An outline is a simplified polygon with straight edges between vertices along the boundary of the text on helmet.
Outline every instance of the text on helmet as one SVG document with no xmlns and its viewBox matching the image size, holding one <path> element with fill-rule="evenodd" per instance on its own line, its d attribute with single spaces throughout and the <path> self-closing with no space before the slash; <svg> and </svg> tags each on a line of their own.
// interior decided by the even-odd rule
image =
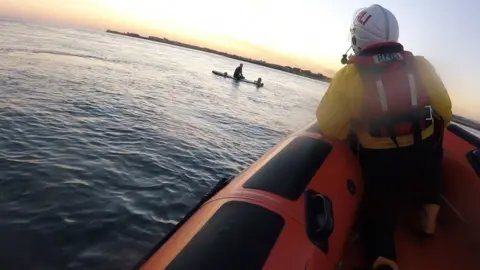
<svg viewBox="0 0 480 270">
<path fill-rule="evenodd" d="M 367 14 L 367 12 L 365 11 L 360 12 L 357 16 L 356 19 L 359 24 L 365 25 L 372 16 L 373 15 Z"/>
</svg>

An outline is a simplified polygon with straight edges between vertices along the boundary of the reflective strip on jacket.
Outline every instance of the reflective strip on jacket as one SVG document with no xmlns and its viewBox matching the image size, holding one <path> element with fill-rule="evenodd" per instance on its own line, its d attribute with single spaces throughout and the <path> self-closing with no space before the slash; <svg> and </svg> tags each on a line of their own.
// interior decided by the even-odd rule
<svg viewBox="0 0 480 270">
<path fill-rule="evenodd" d="M 336 73 L 318 107 L 316 114 L 319 127 L 322 133 L 326 136 L 336 139 L 345 140 L 352 128 L 355 132 L 361 145 L 366 148 L 377 149 L 384 149 L 397 147 L 395 143 L 388 137 L 376 138 L 371 136 L 367 130 L 356 127 L 352 127 L 352 123 L 360 120 L 362 113 L 364 88 L 362 79 L 356 66 L 352 64 L 348 64 Z M 430 98 L 430 102 L 433 109 L 443 120 L 446 127 L 452 119 L 451 101 L 447 91 L 441 80 L 437 75 L 432 65 L 423 57 L 417 55 L 413 58 L 418 69 L 418 74 L 420 81 L 425 87 Z M 397 141 L 399 147 L 409 146 L 413 144 L 413 135 L 404 135 L 396 137 Z M 433 125 L 422 131 L 422 139 L 427 138 L 433 134 Z"/>
</svg>

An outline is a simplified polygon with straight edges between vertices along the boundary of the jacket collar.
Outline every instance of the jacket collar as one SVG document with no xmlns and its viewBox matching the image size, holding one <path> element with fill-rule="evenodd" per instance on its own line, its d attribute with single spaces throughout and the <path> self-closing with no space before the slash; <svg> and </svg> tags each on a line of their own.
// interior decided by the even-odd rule
<svg viewBox="0 0 480 270">
<path fill-rule="evenodd" d="M 358 55 L 361 56 L 366 56 L 380 54 L 396 53 L 400 53 L 404 51 L 404 47 L 400 43 L 392 42 L 387 42 L 385 43 L 381 43 L 377 44 L 367 47 L 361 51 Z"/>
</svg>

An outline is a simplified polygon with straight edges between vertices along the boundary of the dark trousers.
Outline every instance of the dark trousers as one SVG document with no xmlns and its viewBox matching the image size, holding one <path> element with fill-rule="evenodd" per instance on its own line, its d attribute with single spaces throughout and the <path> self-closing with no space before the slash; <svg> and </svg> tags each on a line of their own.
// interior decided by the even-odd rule
<svg viewBox="0 0 480 270">
<path fill-rule="evenodd" d="M 368 149 L 359 147 L 358 153 L 364 181 L 364 195 L 362 205 L 363 223 L 361 232 L 365 240 L 365 250 L 368 261 L 373 262 L 379 256 L 396 261 L 396 256 L 394 238 L 398 213 L 401 207 L 407 205 L 440 204 L 440 197 L 442 189 L 442 178 L 441 174 L 443 153 L 442 143 L 443 139 L 443 128 L 436 131 L 435 134 L 424 140 L 415 146 L 381 150 Z"/>
</svg>

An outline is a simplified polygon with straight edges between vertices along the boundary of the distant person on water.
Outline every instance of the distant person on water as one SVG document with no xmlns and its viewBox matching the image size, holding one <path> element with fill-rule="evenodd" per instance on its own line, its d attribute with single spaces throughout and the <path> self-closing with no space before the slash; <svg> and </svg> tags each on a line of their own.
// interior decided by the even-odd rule
<svg viewBox="0 0 480 270">
<path fill-rule="evenodd" d="M 233 77 L 238 80 L 239 79 L 244 79 L 243 72 L 243 65 L 242 63 L 235 69 Z"/>
<path fill-rule="evenodd" d="M 355 55 L 347 59 L 345 54 L 342 60 L 347 65 L 335 74 L 328 89 L 317 108 L 317 117 L 319 128 L 325 136 L 345 141 L 352 129 L 364 181 L 364 195 L 362 205 L 365 214 L 360 234 L 365 240 L 365 252 L 372 269 L 381 270 L 398 270 L 394 240 L 397 214 L 400 205 L 414 204 L 419 206 L 419 236 L 434 236 L 437 216 L 440 208 L 442 183 L 442 166 L 443 150 L 442 145 L 444 129 L 452 119 L 452 104 L 447 90 L 431 64 L 423 56 L 415 56 L 398 43 L 399 33 L 398 22 L 392 12 L 376 4 L 360 10 L 354 18 L 350 29 L 351 37 L 351 47 Z"/>
</svg>

